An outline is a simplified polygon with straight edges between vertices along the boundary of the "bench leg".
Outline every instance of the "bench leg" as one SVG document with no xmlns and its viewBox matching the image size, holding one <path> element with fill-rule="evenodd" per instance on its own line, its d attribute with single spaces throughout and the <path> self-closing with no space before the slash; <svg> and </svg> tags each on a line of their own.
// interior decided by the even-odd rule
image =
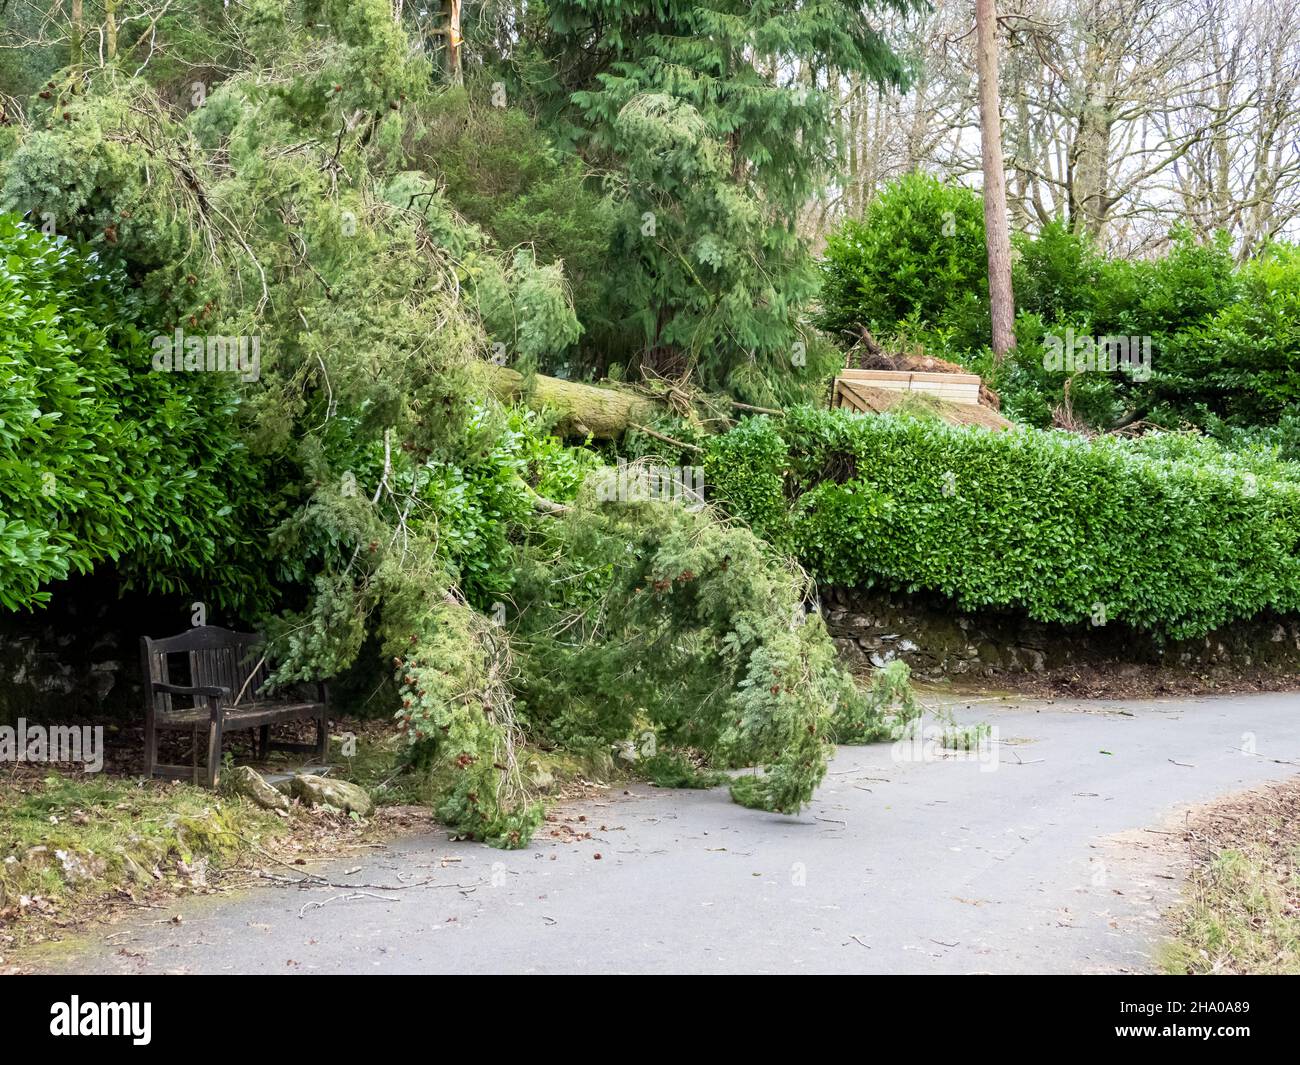
<svg viewBox="0 0 1300 1065">
<path fill-rule="evenodd" d="M 153 778 L 157 764 L 157 733 L 153 721 L 149 720 L 146 724 L 146 728 L 144 740 L 145 745 L 144 752 L 144 774 L 149 780 Z"/>
<path fill-rule="evenodd" d="M 219 721 L 210 721 L 207 769 L 207 787 L 215 788 L 219 779 L 221 760 L 222 727 Z"/>
<path fill-rule="evenodd" d="M 270 725 L 262 725 L 259 730 L 259 734 L 257 758 L 262 761 L 267 760 L 269 753 Z"/>
<path fill-rule="evenodd" d="M 327 763 L 329 752 L 329 734 L 327 713 L 323 709 L 317 723 L 317 747 L 316 754 L 319 761 L 323 764 Z"/>
</svg>

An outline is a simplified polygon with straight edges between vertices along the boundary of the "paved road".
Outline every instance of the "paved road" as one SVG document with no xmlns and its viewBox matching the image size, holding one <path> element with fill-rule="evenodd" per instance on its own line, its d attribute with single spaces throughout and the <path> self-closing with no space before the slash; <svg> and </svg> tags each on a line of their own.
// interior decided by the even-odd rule
<svg viewBox="0 0 1300 1065">
<path fill-rule="evenodd" d="M 338 888 L 259 888 L 233 899 L 201 899 L 179 905 L 185 921 L 119 925 L 47 960 L 46 967 L 80 972 L 957 972 L 1104 972 L 1145 970 L 1161 933 L 1159 913 L 1177 894 L 1168 834 L 1180 807 L 1297 772 L 1270 759 L 1300 762 L 1300 693 L 1196 699 L 1006 704 L 995 699 L 957 710 L 959 720 L 985 720 L 998 729 L 997 757 L 935 760 L 889 747 L 841 748 L 811 808 L 795 819 L 746 810 L 730 803 L 724 791 L 674 792 L 639 786 L 565 807 L 548 830 L 593 834 L 575 843 L 545 837 L 523 852 L 497 852 L 434 832 L 402 839 L 364 862 L 351 859 L 316 870 L 343 882 L 399 883 L 435 877 L 438 885 L 348 900 Z"/>
</svg>

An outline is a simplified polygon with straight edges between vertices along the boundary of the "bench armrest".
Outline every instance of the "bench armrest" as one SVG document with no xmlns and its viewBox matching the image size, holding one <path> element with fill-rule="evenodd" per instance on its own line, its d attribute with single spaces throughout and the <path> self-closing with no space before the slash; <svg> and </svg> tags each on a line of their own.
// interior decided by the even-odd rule
<svg viewBox="0 0 1300 1065">
<path fill-rule="evenodd" d="M 231 697 L 231 691 L 228 687 L 220 686 L 183 686 L 160 682 L 152 682 L 152 690 L 156 693 L 210 697 L 227 698 Z"/>
</svg>

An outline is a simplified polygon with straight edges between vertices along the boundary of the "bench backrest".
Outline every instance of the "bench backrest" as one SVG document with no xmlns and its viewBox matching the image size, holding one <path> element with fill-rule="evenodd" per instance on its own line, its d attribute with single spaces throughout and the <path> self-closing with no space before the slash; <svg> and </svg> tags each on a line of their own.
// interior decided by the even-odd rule
<svg viewBox="0 0 1300 1065">
<path fill-rule="evenodd" d="M 261 634 L 237 632 L 214 626 L 197 626 L 176 636 L 158 639 L 142 638 L 143 669 L 147 693 L 151 691 L 153 682 L 180 684 L 191 686 L 220 685 L 231 690 L 231 703 L 243 704 L 255 700 L 266 682 L 269 672 L 263 659 L 264 639 Z M 168 656 L 183 654 L 188 657 L 189 677 L 174 677 Z M 158 712 L 166 713 L 172 709 L 172 695 L 159 692 L 153 705 Z"/>
</svg>

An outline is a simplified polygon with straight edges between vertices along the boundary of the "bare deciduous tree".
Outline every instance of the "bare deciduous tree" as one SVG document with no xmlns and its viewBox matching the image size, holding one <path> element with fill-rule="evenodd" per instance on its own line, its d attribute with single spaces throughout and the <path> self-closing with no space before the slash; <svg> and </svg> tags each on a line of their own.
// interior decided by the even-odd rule
<svg viewBox="0 0 1300 1065">
<path fill-rule="evenodd" d="M 1009 216 L 1016 229 L 1032 230 L 1055 219 L 1092 236 L 1109 251 L 1139 255 L 1161 249 L 1176 225 L 1185 224 L 1201 239 L 1220 229 L 1231 232 L 1240 256 L 1249 256 L 1274 238 L 1300 233 L 1300 13 L 1286 0 L 1004 0 L 996 17 L 1002 33 L 998 58 Z M 980 45 L 966 0 L 937 0 L 935 11 L 914 20 L 894 16 L 881 23 L 897 47 L 917 65 L 910 92 L 878 95 L 868 86 L 839 86 L 847 178 L 818 207 L 813 228 L 828 225 L 838 215 L 860 213 L 883 183 L 915 168 L 976 186 L 981 183 L 980 103 L 976 80 Z"/>
</svg>

